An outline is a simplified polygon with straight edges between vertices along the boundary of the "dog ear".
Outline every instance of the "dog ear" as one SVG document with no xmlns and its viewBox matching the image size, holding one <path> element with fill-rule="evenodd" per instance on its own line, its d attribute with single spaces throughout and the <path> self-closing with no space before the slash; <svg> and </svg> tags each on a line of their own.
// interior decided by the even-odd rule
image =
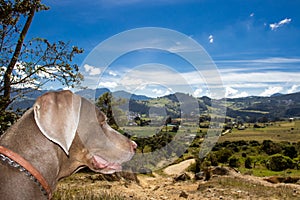
<svg viewBox="0 0 300 200">
<path fill-rule="evenodd" d="M 67 155 L 69 154 L 69 149 L 75 136 L 79 121 L 80 115 L 81 101 L 81 97 L 72 93 L 71 91 L 62 91 L 58 92 L 50 92 L 43 95 L 39 97 L 36 101 L 34 105 L 34 118 L 38 127 L 43 134 L 50 140 L 56 143 L 64 150 Z"/>
</svg>

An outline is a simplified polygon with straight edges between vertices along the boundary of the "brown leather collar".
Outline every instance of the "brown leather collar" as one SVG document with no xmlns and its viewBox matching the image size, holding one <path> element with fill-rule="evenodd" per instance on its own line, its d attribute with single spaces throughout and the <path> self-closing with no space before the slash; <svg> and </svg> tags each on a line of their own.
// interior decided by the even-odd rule
<svg viewBox="0 0 300 200">
<path fill-rule="evenodd" d="M 45 179 L 38 170 L 34 167 L 27 161 L 19 155 L 16 153 L 2 146 L 0 146 L 0 154 L 2 154 L 6 156 L 17 163 L 30 173 L 40 184 L 47 193 L 48 199 L 51 199 L 52 195 L 51 189 L 49 185 Z"/>
</svg>

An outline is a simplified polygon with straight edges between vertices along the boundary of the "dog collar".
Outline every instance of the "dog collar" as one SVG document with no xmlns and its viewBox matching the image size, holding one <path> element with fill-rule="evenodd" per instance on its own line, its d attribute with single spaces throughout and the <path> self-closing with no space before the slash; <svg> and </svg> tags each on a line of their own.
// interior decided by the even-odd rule
<svg viewBox="0 0 300 200">
<path fill-rule="evenodd" d="M 34 167 L 26 160 L 18 154 L 2 146 L 0 146 L 0 160 L 7 163 L 11 166 L 18 169 L 20 172 L 24 172 L 31 180 L 39 186 L 44 195 L 48 197 L 48 199 L 51 199 L 52 195 L 51 189 L 49 185 L 45 179 L 38 170 Z"/>
</svg>

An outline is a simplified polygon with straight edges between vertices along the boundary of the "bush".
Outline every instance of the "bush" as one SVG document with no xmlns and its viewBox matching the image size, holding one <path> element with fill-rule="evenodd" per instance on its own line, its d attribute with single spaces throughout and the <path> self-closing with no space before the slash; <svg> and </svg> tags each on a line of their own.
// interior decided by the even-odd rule
<svg viewBox="0 0 300 200">
<path fill-rule="evenodd" d="M 11 111 L 6 111 L 7 110 L 3 111 L 0 111 L 0 137 L 16 120 L 20 117 L 17 114 Z"/>
<path fill-rule="evenodd" d="M 291 159 L 296 158 L 298 153 L 295 147 L 296 146 L 289 145 L 287 146 L 286 146 L 282 149 L 284 149 L 283 154 L 286 156 L 290 157 Z"/>
<path fill-rule="evenodd" d="M 289 157 L 285 156 L 281 154 L 275 154 L 271 156 L 270 155 L 267 161 L 267 168 L 273 171 L 282 171 L 288 169 L 293 169 L 295 166 L 295 164 L 293 160 Z"/>
<path fill-rule="evenodd" d="M 218 159 L 216 153 L 210 153 L 207 158 L 207 161 L 209 161 L 211 166 L 218 166 Z"/>
<path fill-rule="evenodd" d="M 250 145 L 254 147 L 255 146 L 259 146 L 260 144 L 258 141 L 252 140 L 249 142 Z"/>
<path fill-rule="evenodd" d="M 237 157 L 233 156 L 229 158 L 229 166 L 234 168 L 235 167 L 239 167 L 239 159 Z"/>
<path fill-rule="evenodd" d="M 249 157 L 248 156 L 245 160 L 245 168 L 250 169 L 252 168 L 252 159 Z"/>
<path fill-rule="evenodd" d="M 216 153 L 217 161 L 220 163 L 227 163 L 229 158 L 232 156 L 232 152 L 228 149 L 222 148 L 224 149 L 220 150 Z"/>
<path fill-rule="evenodd" d="M 263 151 L 269 155 L 271 155 L 281 153 L 282 149 L 280 145 L 281 144 L 274 143 L 273 141 L 269 140 L 264 140 L 262 144 L 262 147 L 261 147 Z"/>
</svg>

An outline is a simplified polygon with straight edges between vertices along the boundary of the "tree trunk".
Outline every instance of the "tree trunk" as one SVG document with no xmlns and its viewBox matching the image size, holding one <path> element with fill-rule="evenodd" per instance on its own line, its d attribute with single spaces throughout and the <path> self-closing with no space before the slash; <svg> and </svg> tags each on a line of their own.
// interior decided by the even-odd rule
<svg viewBox="0 0 300 200">
<path fill-rule="evenodd" d="M 25 37 L 28 31 L 34 16 L 37 6 L 37 5 L 35 2 L 32 6 L 28 15 L 28 17 L 20 35 L 14 52 L 13 57 L 12 57 L 10 62 L 4 75 L 4 90 L 3 97 L 4 103 L 5 104 L 1 105 L 1 110 L 3 110 L 7 108 L 11 102 L 10 100 L 11 90 L 11 76 L 14 68 L 16 64 L 21 53 L 22 46 L 24 42 Z"/>
</svg>

